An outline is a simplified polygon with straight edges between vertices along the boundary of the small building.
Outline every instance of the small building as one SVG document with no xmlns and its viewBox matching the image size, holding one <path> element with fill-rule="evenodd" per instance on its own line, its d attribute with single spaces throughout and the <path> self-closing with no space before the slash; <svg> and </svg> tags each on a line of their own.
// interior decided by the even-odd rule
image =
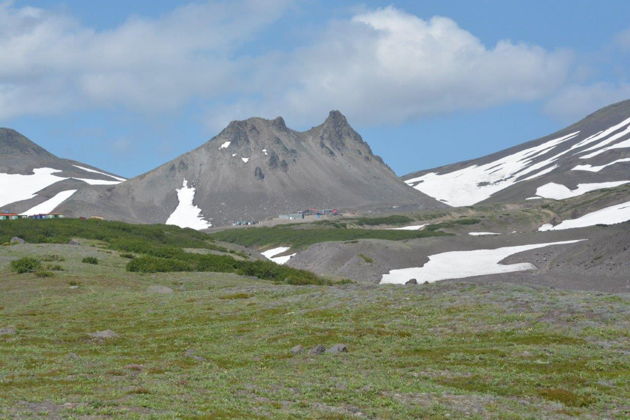
<svg viewBox="0 0 630 420">
<path fill-rule="evenodd" d="M 19 218 L 19 215 L 15 213 L 0 213 L 0 221 L 3 220 L 15 220 Z"/>
<path fill-rule="evenodd" d="M 289 220 L 304 219 L 304 214 L 303 212 L 299 212 L 297 213 L 283 214 L 279 215 L 279 217 L 280 219 Z"/>
</svg>

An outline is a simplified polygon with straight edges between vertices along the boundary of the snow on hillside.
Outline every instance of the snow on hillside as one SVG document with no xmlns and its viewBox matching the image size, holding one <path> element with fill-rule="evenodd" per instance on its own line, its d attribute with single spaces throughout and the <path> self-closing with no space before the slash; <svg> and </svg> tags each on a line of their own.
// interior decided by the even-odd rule
<svg viewBox="0 0 630 420">
<path fill-rule="evenodd" d="M 426 225 L 427 224 L 423 224 L 421 225 L 413 225 L 401 227 L 391 228 L 388 230 L 397 230 L 410 231 L 414 231 L 423 229 Z"/>
<path fill-rule="evenodd" d="M 516 246 L 493 249 L 485 249 L 466 251 L 458 251 L 446 252 L 429 256 L 429 261 L 422 267 L 415 267 L 391 270 L 388 274 L 383 275 L 380 284 L 403 284 L 412 279 L 416 279 L 418 283 L 433 282 L 450 279 L 456 279 L 477 276 L 531 270 L 537 269 L 532 263 L 500 264 L 502 260 L 512 255 L 522 252 L 554 245 L 572 244 L 582 240 L 567 241 Z"/>
<path fill-rule="evenodd" d="M 606 182 L 598 183 L 578 184 L 576 189 L 572 190 L 561 184 L 553 183 L 549 183 L 537 188 L 536 195 L 539 197 L 559 200 L 578 196 L 586 193 L 592 191 L 605 188 L 611 188 L 625 184 L 630 183 L 630 179 L 625 181 Z"/>
<path fill-rule="evenodd" d="M 577 171 L 599 172 L 603 169 L 607 167 L 615 165 L 619 163 L 628 162 L 630 162 L 630 158 L 624 158 L 622 159 L 618 159 L 614 161 L 598 166 L 593 166 L 589 164 L 575 166 L 572 170 Z"/>
<path fill-rule="evenodd" d="M 511 186 L 516 183 L 535 178 L 548 173 L 555 168 L 554 164 L 559 157 L 567 152 L 566 151 L 556 154 L 533 163 L 536 158 L 540 158 L 548 154 L 551 150 L 565 142 L 576 137 L 580 132 L 576 132 L 551 140 L 537 146 L 528 148 L 486 164 L 480 165 L 475 164 L 456 171 L 440 174 L 433 172 L 414 178 L 405 181 L 408 185 L 449 205 L 458 207 L 472 205 L 488 198 L 495 193 Z"/>
<path fill-rule="evenodd" d="M 580 140 L 580 131 L 527 148 L 484 164 L 471 164 L 463 168 L 443 173 L 431 172 L 404 181 L 410 186 L 451 206 L 466 206 L 475 204 L 489 198 L 494 194 L 521 182 L 534 179 L 558 170 L 569 170 L 563 164 L 566 158 L 586 160 L 599 156 L 613 149 L 630 148 L 630 117 L 623 121 Z M 577 189 L 572 190 L 567 186 L 555 183 L 548 183 L 540 187 L 537 193 L 538 197 L 561 199 L 577 196 L 596 189 L 610 187 L 630 182 L 613 178 L 601 183 L 580 184 Z M 608 162 L 597 162 L 597 166 L 587 163 L 572 166 L 571 170 L 598 173 L 609 167 L 630 162 L 630 158 L 622 158 L 612 155 Z"/>
<path fill-rule="evenodd" d="M 77 190 L 69 190 L 60 192 L 53 197 L 41 203 L 22 213 L 22 214 L 30 216 L 30 215 L 45 214 L 51 213 L 62 203 L 73 195 Z"/>
<path fill-rule="evenodd" d="M 284 253 L 290 249 L 289 247 L 278 247 L 276 248 L 270 249 L 261 253 L 264 257 L 278 264 L 282 265 L 286 263 L 293 257 L 297 254 L 295 253 L 284 256 L 277 256 Z"/>
<path fill-rule="evenodd" d="M 126 178 L 119 177 L 114 175 L 110 174 L 100 171 L 81 166 L 75 164 L 74 166 L 79 169 L 85 171 L 102 175 L 109 177 L 118 181 L 122 182 L 126 181 Z"/>
<path fill-rule="evenodd" d="M 190 228 L 198 230 L 206 229 L 212 226 L 212 224 L 204 219 L 201 209 L 193 203 L 195 194 L 195 187 L 188 187 L 188 182 L 185 178 L 181 189 L 176 189 L 179 202 L 178 206 L 169 217 L 165 223 L 169 225 L 175 225 L 184 228 Z"/>
<path fill-rule="evenodd" d="M 14 174 L 8 174 L 0 173 L 0 207 L 16 202 L 31 199 L 35 197 L 37 192 L 53 184 L 66 179 L 66 178 L 53 175 L 62 171 L 52 168 L 37 168 L 33 170 L 33 174 L 28 175 Z"/>
<path fill-rule="evenodd" d="M 587 214 L 575 219 L 568 219 L 555 226 L 550 224 L 546 224 L 540 227 L 538 231 L 561 230 L 593 226 L 600 224 L 607 225 L 622 223 L 630 220 L 630 201 L 627 202 L 607 207 Z"/>
</svg>

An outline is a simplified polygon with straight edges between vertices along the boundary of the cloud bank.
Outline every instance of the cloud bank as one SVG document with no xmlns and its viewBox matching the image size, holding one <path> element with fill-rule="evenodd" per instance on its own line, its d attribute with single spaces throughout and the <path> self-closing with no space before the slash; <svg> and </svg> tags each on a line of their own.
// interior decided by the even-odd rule
<svg viewBox="0 0 630 420">
<path fill-rule="evenodd" d="M 132 19 L 107 31 L 98 31 L 81 24 L 67 16 L 32 7 L 16 7 L 11 2 L 0 3 L 0 119 L 77 110 L 123 107 L 136 112 L 161 113 L 176 110 L 191 102 L 208 104 L 206 110 L 208 124 L 214 128 L 222 126 L 229 120 L 257 115 L 271 117 L 283 114 L 294 124 L 303 125 L 318 119 L 330 109 L 342 109 L 354 121 L 364 124 L 388 124 L 464 109 L 478 109 L 518 101 L 545 99 L 565 83 L 571 59 L 567 52 L 548 51 L 538 46 L 504 40 L 490 47 L 447 17 L 435 17 L 425 20 L 392 7 L 378 9 L 326 24 L 321 34 L 302 46 L 286 51 L 255 54 L 242 52 L 263 31 L 283 16 L 292 5 L 290 0 L 237 0 L 229 2 L 209 1 L 182 6 L 157 19 Z"/>
</svg>

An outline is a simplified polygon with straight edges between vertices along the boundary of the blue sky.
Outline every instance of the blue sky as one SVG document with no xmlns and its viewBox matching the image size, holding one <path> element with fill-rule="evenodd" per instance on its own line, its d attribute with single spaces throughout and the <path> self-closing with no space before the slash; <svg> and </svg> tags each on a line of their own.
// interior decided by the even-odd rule
<svg viewBox="0 0 630 420">
<path fill-rule="evenodd" d="M 330 109 L 338 109 L 399 175 L 479 156 L 551 133 L 607 104 L 630 97 L 630 1 L 555 0 L 551 2 L 481 0 L 389 1 L 237 0 L 225 1 L 146 0 L 95 2 L 80 0 L 0 1 L 0 126 L 15 128 L 55 154 L 80 161 L 126 176 L 136 176 L 196 147 L 217 134 L 230 120 L 258 116 L 272 118 L 282 114 L 291 128 L 304 129 L 322 123 Z"/>
</svg>

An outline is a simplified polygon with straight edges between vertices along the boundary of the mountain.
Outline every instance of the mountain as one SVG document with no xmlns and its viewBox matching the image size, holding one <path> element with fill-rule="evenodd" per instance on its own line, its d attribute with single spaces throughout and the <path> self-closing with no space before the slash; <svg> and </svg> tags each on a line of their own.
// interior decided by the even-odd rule
<svg viewBox="0 0 630 420">
<path fill-rule="evenodd" d="M 556 133 L 481 158 L 421 171 L 406 175 L 402 179 L 417 190 L 451 206 L 466 206 L 486 202 L 505 202 L 539 198 L 562 199 L 578 196 L 589 191 L 630 183 L 630 101 L 624 101 L 601 109 L 578 122 Z"/>
<path fill-rule="evenodd" d="M 27 214 L 48 213 L 54 211 L 58 205 L 76 193 L 79 189 L 89 186 L 96 188 L 118 184 L 126 179 L 102 171 L 91 166 L 75 161 L 58 158 L 19 133 L 12 129 L 0 128 L 0 210 Z"/>
<path fill-rule="evenodd" d="M 83 189 L 60 207 L 69 215 L 97 215 L 112 219 L 148 223 L 166 223 L 199 229 L 221 225 L 227 225 L 240 220 L 258 220 L 309 208 L 390 208 L 397 206 L 410 206 L 415 209 L 445 207 L 441 203 L 415 191 L 400 180 L 380 157 L 376 156 L 339 111 L 332 111 L 324 123 L 303 132 L 289 129 L 281 117 L 271 120 L 256 118 L 232 122 L 218 135 L 198 148 L 175 159 L 149 172 L 121 184 L 104 189 Z"/>
</svg>

